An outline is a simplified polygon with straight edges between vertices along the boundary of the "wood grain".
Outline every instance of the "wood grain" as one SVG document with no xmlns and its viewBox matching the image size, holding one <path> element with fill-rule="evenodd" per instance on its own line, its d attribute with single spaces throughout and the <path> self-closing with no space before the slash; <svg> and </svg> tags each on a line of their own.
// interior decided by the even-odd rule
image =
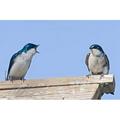
<svg viewBox="0 0 120 120">
<path fill-rule="evenodd" d="M 100 98 L 101 92 L 105 93 L 109 93 L 114 92 L 115 88 L 115 81 L 113 75 L 106 75 L 100 79 L 100 76 L 93 76 L 89 77 L 89 78 L 85 76 L 81 77 L 75 77 L 57 78 L 45 79 L 32 80 L 28 80 L 24 81 L 16 80 L 12 83 L 11 81 L 4 81 L 0 82 L 0 99 L 34 99 L 45 100 L 53 99 L 58 100 L 75 99 L 80 100 L 85 99 L 83 100 L 90 99 L 98 99 L 99 96 Z"/>
</svg>

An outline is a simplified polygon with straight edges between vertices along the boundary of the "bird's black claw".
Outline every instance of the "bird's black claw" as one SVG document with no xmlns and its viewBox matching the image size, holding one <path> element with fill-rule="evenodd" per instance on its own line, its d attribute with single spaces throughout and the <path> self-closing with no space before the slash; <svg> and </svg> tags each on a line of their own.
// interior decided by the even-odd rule
<svg viewBox="0 0 120 120">
<path fill-rule="evenodd" d="M 86 77 L 88 78 L 92 75 L 90 74 L 86 75 Z"/>
<path fill-rule="evenodd" d="M 101 74 L 100 77 L 100 81 L 104 76 L 104 74 Z"/>
</svg>

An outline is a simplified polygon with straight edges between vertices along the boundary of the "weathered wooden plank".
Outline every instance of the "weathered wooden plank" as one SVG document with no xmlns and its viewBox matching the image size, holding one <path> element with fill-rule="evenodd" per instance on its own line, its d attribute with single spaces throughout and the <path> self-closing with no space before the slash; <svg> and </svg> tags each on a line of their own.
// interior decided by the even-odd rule
<svg viewBox="0 0 120 120">
<path fill-rule="evenodd" d="M 44 87 L 61 86 L 66 86 L 73 85 L 77 84 L 75 85 L 90 84 L 97 84 L 108 83 L 112 83 L 113 81 L 113 75 L 106 75 L 100 79 L 100 76 L 98 75 L 93 76 L 89 77 L 89 78 L 85 76 L 83 77 L 74 77 L 58 78 L 54 78 L 48 79 L 42 80 L 44 79 L 34 80 L 27 80 L 23 82 L 24 81 L 17 80 L 12 83 L 11 81 L 1 82 L 0 83 L 0 90 L 9 89 L 27 88 L 31 88 Z"/>
<path fill-rule="evenodd" d="M 14 99 L 23 99 L 21 98 L 32 99 L 58 99 L 62 100 L 63 99 L 91 99 L 91 98 L 94 94 L 99 85 L 98 84 L 94 84 L 92 85 L 80 85 L 82 86 L 78 85 L 67 86 L 61 87 L 63 86 L 53 87 L 38 88 L 30 89 L 24 89 L 8 90 L 4 90 L 0 91 L 0 98 L 12 99 L 16 98 Z"/>
<path fill-rule="evenodd" d="M 0 82 L 0 99 L 42 99 L 40 100 L 47 99 L 69 99 L 77 99 L 81 100 L 92 99 L 97 99 L 101 97 L 101 93 L 107 93 L 114 92 L 115 88 L 115 81 L 113 75 L 106 75 L 101 78 L 101 76 L 90 76 L 89 78 L 84 76 L 85 77 L 74 77 L 58 78 L 54 78 L 43 80 L 44 79 L 36 80 L 27 80 L 23 82 L 24 81 L 17 80 L 13 82 L 7 81 Z"/>
</svg>

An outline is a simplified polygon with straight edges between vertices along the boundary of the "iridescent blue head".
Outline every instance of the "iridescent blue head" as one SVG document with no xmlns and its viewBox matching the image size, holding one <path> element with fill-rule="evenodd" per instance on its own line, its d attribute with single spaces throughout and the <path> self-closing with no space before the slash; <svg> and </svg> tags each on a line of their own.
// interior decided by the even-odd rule
<svg viewBox="0 0 120 120">
<path fill-rule="evenodd" d="M 89 49 L 92 50 L 92 49 L 96 49 L 103 53 L 104 53 L 104 52 L 101 46 L 97 44 L 92 44 L 94 45 L 91 45 Z"/>
<path fill-rule="evenodd" d="M 31 44 L 33 43 L 29 43 L 27 44 L 23 47 L 22 51 L 26 53 L 28 51 L 32 49 L 35 49 L 38 54 L 37 47 L 40 45 Z"/>
</svg>

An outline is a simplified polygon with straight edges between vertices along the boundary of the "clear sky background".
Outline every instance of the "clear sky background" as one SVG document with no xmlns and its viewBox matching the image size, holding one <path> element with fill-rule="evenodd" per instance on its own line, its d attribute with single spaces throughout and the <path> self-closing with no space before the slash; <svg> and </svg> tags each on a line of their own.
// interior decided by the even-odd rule
<svg viewBox="0 0 120 120">
<path fill-rule="evenodd" d="M 5 71 L 7 71 L 10 59 L 13 54 L 19 50 L 26 44 L 30 42 L 36 44 L 40 44 L 39 50 L 40 54 L 36 54 L 34 58 L 33 59 L 31 66 L 26 76 L 26 79 L 32 79 L 47 78 L 56 77 L 79 76 L 83 76 L 89 73 L 88 72 L 88 71 L 85 64 L 85 57 L 86 55 L 89 51 L 89 47 L 90 45 L 95 43 L 101 45 L 108 56 L 110 63 L 110 73 L 115 75 L 116 81 L 116 88 L 115 95 L 105 95 L 104 94 L 103 99 L 120 99 L 120 83 L 119 78 L 120 80 L 120 74 L 119 69 L 120 65 L 119 60 L 120 62 L 120 56 L 119 52 L 120 48 L 120 21 L 0 21 L 0 39 L 1 43 L 0 52 L 1 57 L 0 58 L 0 62 L 1 66 L 0 71 L 0 80 L 4 80 L 5 78 Z"/>
</svg>

